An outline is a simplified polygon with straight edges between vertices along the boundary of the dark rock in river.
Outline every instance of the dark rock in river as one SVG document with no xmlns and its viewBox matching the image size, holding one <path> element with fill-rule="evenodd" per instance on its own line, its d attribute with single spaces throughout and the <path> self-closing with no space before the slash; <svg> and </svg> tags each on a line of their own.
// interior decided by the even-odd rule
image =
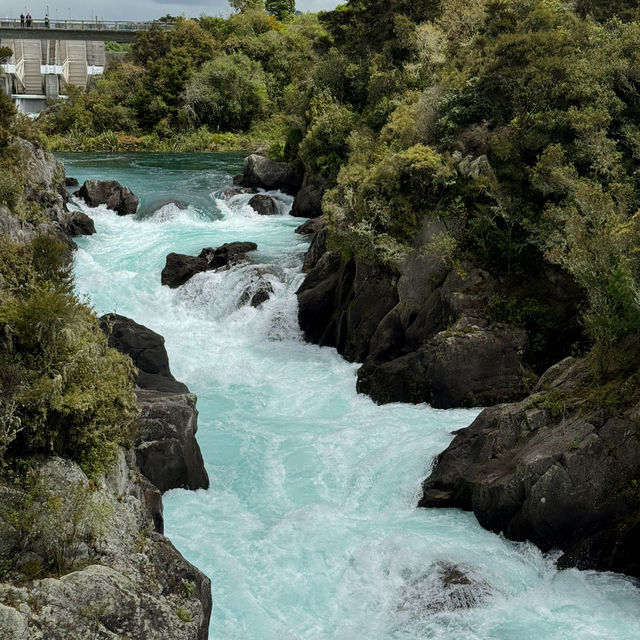
<svg viewBox="0 0 640 640">
<path fill-rule="evenodd" d="M 248 203 L 258 214 L 265 215 L 277 215 L 279 212 L 275 199 L 267 195 L 259 194 L 251 198 Z"/>
<path fill-rule="evenodd" d="M 135 445 L 136 459 L 142 473 L 162 492 L 175 488 L 196 489 L 209 487 L 209 480 L 195 435 L 197 427 L 196 397 L 192 394 L 167 394 L 166 392 L 141 389 L 136 391 L 141 413 L 137 421 L 140 429 Z"/>
<path fill-rule="evenodd" d="M 76 195 L 84 199 L 90 207 L 95 207 L 104 203 L 109 208 L 115 211 L 120 215 L 127 215 L 136 213 L 139 203 L 139 199 L 132 193 L 128 187 L 123 186 L 118 182 L 114 180 L 98 181 L 100 180 L 87 180 L 78 191 Z"/>
<path fill-rule="evenodd" d="M 295 229 L 295 233 L 303 235 L 308 235 L 317 233 L 322 230 L 326 225 L 326 219 L 322 216 L 317 218 L 312 218 L 306 221 Z"/>
<path fill-rule="evenodd" d="M 304 270 L 308 274 L 298 291 L 300 325 L 308 341 L 327 346 L 333 346 L 349 360 L 365 362 L 358 372 L 357 389 L 381 403 L 398 401 L 427 402 L 436 407 L 476 406 L 520 399 L 523 395 L 522 378 L 529 373 L 523 363 L 528 337 L 525 331 L 496 323 L 487 318 L 487 310 L 499 287 L 487 272 L 464 264 L 464 276 L 457 271 L 447 272 L 440 260 L 417 250 L 406 257 L 397 272 L 379 267 L 375 269 L 353 259 L 347 262 L 327 249 L 328 229 L 320 224 L 305 257 Z M 439 223 L 426 222 L 417 244 L 421 246 L 443 231 Z"/>
<path fill-rule="evenodd" d="M 297 194 L 293 203 L 291 213 L 292 216 L 301 217 L 316 218 L 322 215 L 322 211 L 321 202 L 327 185 L 321 177 L 305 173 L 304 179 L 300 190 Z"/>
<path fill-rule="evenodd" d="M 324 224 L 317 227 L 318 230 L 314 233 L 310 246 L 305 255 L 303 266 L 303 272 L 308 273 L 316 266 L 322 257 L 327 251 L 327 240 L 329 236 L 329 231 Z M 317 220 L 322 220 L 322 218 L 318 218 Z"/>
<path fill-rule="evenodd" d="M 66 229 L 70 236 L 91 235 L 96 233 L 94 222 L 89 216 L 79 211 L 75 211 L 71 213 Z"/>
<path fill-rule="evenodd" d="M 150 389 L 170 393 L 184 393 L 189 392 L 187 386 L 176 380 L 171 373 L 163 337 L 150 329 L 126 317 L 113 313 L 104 315 L 100 319 L 101 327 L 108 337 L 108 345 L 129 356 L 139 371 L 136 381 L 137 386 L 144 389 Z"/>
<path fill-rule="evenodd" d="M 204 248 L 198 256 L 190 256 L 182 254 L 171 253 L 166 256 L 166 263 L 161 274 L 161 284 L 174 288 L 181 286 L 197 273 L 229 266 L 246 259 L 246 253 L 257 249 L 257 244 L 250 242 L 234 242 L 225 244 L 217 248 Z"/>
<path fill-rule="evenodd" d="M 335 346 L 344 357 L 351 361 L 362 361 L 368 355 L 369 343 L 380 321 L 397 302 L 397 294 L 392 277 L 373 273 L 369 267 L 351 260 L 346 262 L 336 253 L 326 251 L 309 273 L 297 292 L 299 307 L 299 321 L 306 338 L 310 341 L 325 346 Z"/>
<path fill-rule="evenodd" d="M 527 341 L 526 333 L 522 330 L 493 325 L 487 328 L 468 324 L 464 318 L 451 328 L 437 334 L 424 346 L 403 356 L 375 366 L 368 362 L 359 370 L 357 389 L 381 403 L 398 401 L 413 402 L 429 402 L 433 407 L 442 408 L 483 406 L 497 402 L 510 400 L 519 390 L 519 386 L 525 372 L 521 360 Z"/>
<path fill-rule="evenodd" d="M 65 180 L 65 186 L 70 187 L 80 186 L 79 185 L 79 183 L 77 179 L 72 177 L 66 177 Z"/>
<path fill-rule="evenodd" d="M 456 507 L 473 511 L 482 526 L 516 540 L 531 540 L 544 551 L 556 548 L 565 552 L 559 561 L 559 566 L 610 570 L 640 576 L 640 493 L 637 486 L 640 463 L 640 396 L 637 383 L 638 346 L 633 340 L 611 359 L 617 363 L 606 373 L 611 383 L 600 390 L 593 376 L 593 363 L 588 360 L 566 359 L 545 373 L 532 395 L 519 403 L 500 405 L 485 409 L 469 427 L 458 431 L 451 445 L 439 456 L 435 467 L 423 486 L 422 507 Z"/>
<path fill-rule="evenodd" d="M 186 488 L 191 489 L 208 488 L 209 482 L 195 434 L 197 430 L 196 398 L 183 383 L 176 381 L 171 372 L 162 336 L 128 318 L 115 314 L 107 314 L 100 319 L 102 329 L 107 334 L 109 345 L 130 356 L 139 371 L 136 381 L 138 388 L 136 392 L 141 412 L 138 420 L 139 430 L 135 446 L 137 462 L 143 474 L 163 492 L 172 488 Z"/>
<path fill-rule="evenodd" d="M 245 187 L 253 187 L 262 188 L 266 190 L 281 190 L 287 193 L 294 195 L 299 191 L 302 183 L 302 179 L 299 171 L 287 163 L 275 162 L 263 156 L 253 154 L 245 158 L 244 164 L 242 181 L 237 183 L 234 177 L 234 184 L 240 184 Z"/>
<path fill-rule="evenodd" d="M 253 194 L 257 192 L 256 188 L 241 187 L 237 188 L 230 189 L 220 194 L 222 199 L 228 200 L 236 196 L 246 194 Z M 240 180 L 242 177 L 240 175 Z"/>
</svg>

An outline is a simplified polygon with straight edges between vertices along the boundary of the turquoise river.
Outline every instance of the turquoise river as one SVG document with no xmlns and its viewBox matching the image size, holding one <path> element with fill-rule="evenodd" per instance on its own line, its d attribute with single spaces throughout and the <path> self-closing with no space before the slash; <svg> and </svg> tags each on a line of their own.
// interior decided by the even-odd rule
<svg viewBox="0 0 640 640">
<path fill-rule="evenodd" d="M 164 335 L 172 370 L 198 396 L 200 444 L 211 481 L 210 490 L 168 492 L 164 498 L 167 534 L 184 555 L 212 579 L 213 606 L 210 637 L 217 640 L 640 640 L 640 591 L 633 581 L 614 574 L 555 570 L 553 555 L 543 555 L 530 544 L 515 543 L 481 529 L 472 514 L 454 510 L 416 510 L 420 486 L 435 456 L 449 444 L 452 430 L 469 425 L 477 410 L 440 411 L 426 406 L 394 404 L 380 407 L 354 391 L 356 366 L 346 362 L 332 349 L 305 344 L 298 329 L 295 291 L 302 281 L 301 262 L 308 241 L 293 231 L 302 221 L 288 215 L 292 198 L 276 192 L 281 215 L 260 217 L 247 204 L 248 196 L 220 199 L 242 166 L 242 157 L 236 154 L 60 154 L 69 176 L 118 179 L 142 198 L 137 216 L 120 217 L 102 207 L 92 209 L 72 200 L 95 219 L 97 234 L 79 240 L 74 265 L 78 292 L 87 298 L 99 314 L 115 310 Z M 175 291 L 160 285 L 160 274 L 167 252 L 196 253 L 203 248 L 237 240 L 257 242 L 254 264 L 199 275 Z M 439 567 L 455 565 L 478 585 L 477 607 L 442 610 L 435 576 Z M 275 293 L 260 309 L 241 304 L 242 294 L 255 289 L 260 279 L 269 281 Z M 162 203 L 171 199 L 189 204 L 187 208 Z"/>
</svg>

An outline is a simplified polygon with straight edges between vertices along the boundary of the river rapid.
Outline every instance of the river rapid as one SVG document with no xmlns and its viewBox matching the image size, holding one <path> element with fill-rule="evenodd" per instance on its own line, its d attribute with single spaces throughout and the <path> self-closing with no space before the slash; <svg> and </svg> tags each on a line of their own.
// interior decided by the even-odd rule
<svg viewBox="0 0 640 640">
<path fill-rule="evenodd" d="M 281 215 L 261 217 L 248 207 L 246 194 L 225 201 L 219 197 L 242 167 L 242 157 L 236 154 L 59 154 L 70 177 L 120 180 L 143 200 L 137 216 L 118 217 L 114 212 L 71 201 L 94 218 L 97 234 L 79 239 L 74 264 L 77 290 L 99 313 L 118 312 L 164 335 L 173 374 L 198 395 L 199 425 L 198 438 L 211 482 L 210 490 L 168 492 L 164 497 L 166 533 L 180 551 L 211 578 L 213 602 L 210 638 L 220 640 L 638 640 L 640 636 L 640 590 L 632 580 L 614 574 L 555 570 L 553 554 L 544 555 L 528 543 L 513 543 L 480 528 L 472 514 L 454 510 L 416 510 L 420 486 L 435 456 L 451 442 L 451 431 L 468 425 L 479 412 L 394 404 L 380 407 L 355 391 L 356 365 L 345 362 L 334 350 L 305 344 L 297 324 L 296 290 L 302 280 L 301 265 L 309 241 L 293 231 L 303 220 L 288 215 L 292 198 L 275 192 Z M 195 254 L 230 241 L 256 241 L 255 264 L 199 274 L 178 290 L 160 286 L 160 274 L 168 252 Z M 274 294 L 258 309 L 241 303 L 244 293 L 255 290 L 261 280 L 270 282 Z M 442 576 L 448 575 L 449 591 L 443 593 Z M 170 198 L 185 204 L 160 206 Z M 454 608 L 461 598 L 472 608 Z"/>
</svg>

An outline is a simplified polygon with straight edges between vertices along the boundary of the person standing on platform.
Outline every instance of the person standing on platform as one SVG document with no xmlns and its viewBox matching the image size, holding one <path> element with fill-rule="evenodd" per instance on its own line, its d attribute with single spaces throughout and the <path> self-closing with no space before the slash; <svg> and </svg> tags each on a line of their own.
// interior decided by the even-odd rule
<svg viewBox="0 0 640 640">
<path fill-rule="evenodd" d="M 21 28 L 24 28 L 25 24 L 25 17 L 23 13 L 22 14 L 21 12 L 20 17 Z"/>
<path fill-rule="evenodd" d="M 31 28 L 32 18 L 30 14 L 31 13 L 27 13 L 26 16 L 26 24 L 27 28 Z"/>
</svg>

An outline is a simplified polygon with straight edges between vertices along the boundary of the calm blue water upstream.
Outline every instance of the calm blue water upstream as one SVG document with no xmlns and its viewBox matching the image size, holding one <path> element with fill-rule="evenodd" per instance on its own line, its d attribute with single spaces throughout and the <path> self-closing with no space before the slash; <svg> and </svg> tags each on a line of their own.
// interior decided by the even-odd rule
<svg viewBox="0 0 640 640">
<path fill-rule="evenodd" d="M 437 411 L 429 407 L 396 404 L 379 407 L 354 391 L 356 366 L 343 361 L 334 350 L 305 344 L 298 329 L 295 292 L 302 279 L 301 264 L 307 241 L 293 231 L 302 221 L 287 214 L 291 199 L 278 193 L 282 216 L 257 216 L 246 204 L 248 195 L 225 201 L 216 198 L 242 166 L 240 155 L 100 154 L 60 154 L 69 176 L 119 179 L 141 197 L 143 214 L 169 197 L 190 204 L 185 210 L 168 203 L 152 216 L 121 217 L 101 207 L 94 209 L 76 203 L 94 218 L 98 234 L 78 240 L 75 268 L 78 289 L 100 314 L 112 311 L 128 316 L 164 335 L 173 373 L 198 395 L 199 437 L 212 488 L 195 492 L 176 490 L 164 495 L 166 532 L 182 553 L 212 579 L 213 605 L 210 638 L 220 640 L 638 640 L 640 636 L 640 590 L 629 580 L 613 574 L 555 570 L 553 560 L 528 544 L 515 544 L 482 529 L 472 515 L 455 510 L 417 510 L 418 491 L 433 459 L 450 442 L 452 430 L 468 425 L 478 411 Z M 224 272 L 199 274 L 177 291 L 160 286 L 160 274 L 167 252 L 197 253 L 204 248 L 238 240 L 256 241 L 260 273 L 246 264 Z M 481 604 L 471 609 L 438 611 L 433 605 L 436 566 L 456 564 L 481 586 Z M 238 305 L 244 291 L 254 289 L 260 277 L 271 282 L 275 293 L 260 309 Z"/>
</svg>

